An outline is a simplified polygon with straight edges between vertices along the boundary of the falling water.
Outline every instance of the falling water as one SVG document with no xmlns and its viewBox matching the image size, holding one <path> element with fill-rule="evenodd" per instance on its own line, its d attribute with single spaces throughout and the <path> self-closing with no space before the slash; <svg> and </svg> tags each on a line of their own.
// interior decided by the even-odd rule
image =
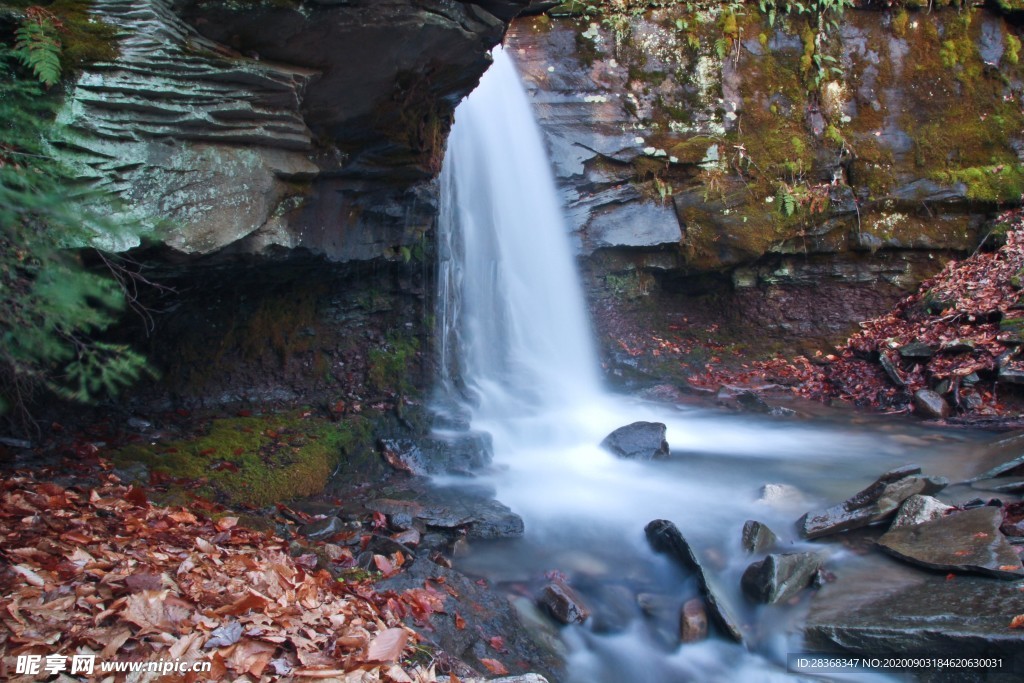
<svg viewBox="0 0 1024 683">
<path fill-rule="evenodd" d="M 802 422 L 773 422 L 658 406 L 610 394 L 601 388 L 589 324 L 550 168 L 539 131 L 509 55 L 496 48 L 494 62 L 477 89 L 458 107 L 442 175 L 440 321 L 444 385 L 461 396 L 471 415 L 472 427 L 492 433 L 498 472 L 489 476 L 498 497 L 524 518 L 528 533 L 522 541 L 478 551 L 462 568 L 500 580 L 518 580 L 554 569 L 597 588 L 584 596 L 598 602 L 603 588 L 631 574 L 642 590 L 668 596 L 682 594 L 688 582 L 668 561 L 651 553 L 642 534 L 646 522 L 658 518 L 673 519 L 696 548 L 721 558 L 715 573 L 723 594 L 735 604 L 750 628 L 756 655 L 722 639 L 677 647 L 660 642 L 636 610 L 632 626 L 605 634 L 588 626 L 565 628 L 571 682 L 661 683 L 713 680 L 775 680 L 789 678 L 778 662 L 801 645 L 777 611 L 753 610 L 738 595 L 739 577 L 748 560 L 740 554 L 738 540 L 744 519 L 755 518 L 785 530 L 802 511 L 843 497 L 895 462 L 926 458 L 887 435 L 845 425 L 812 426 Z M 667 462 L 640 463 L 617 460 L 597 446 L 613 428 L 641 419 L 665 422 L 675 458 Z M 768 482 L 799 486 L 802 497 L 773 506 L 759 499 L 759 487 Z M 836 470 L 842 468 L 846 481 L 837 481 Z"/>
</svg>

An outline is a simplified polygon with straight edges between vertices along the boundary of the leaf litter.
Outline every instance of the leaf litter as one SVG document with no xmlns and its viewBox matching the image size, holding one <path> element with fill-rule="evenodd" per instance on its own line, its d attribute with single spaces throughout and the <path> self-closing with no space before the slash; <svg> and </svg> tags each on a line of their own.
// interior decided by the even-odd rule
<svg viewBox="0 0 1024 683">
<path fill-rule="evenodd" d="M 237 517 L 223 516 L 212 519 L 195 510 L 151 505 L 141 489 L 124 486 L 114 474 L 102 473 L 96 487 L 61 487 L 30 472 L 17 472 L 0 483 L 0 656 L 9 662 L 19 655 L 94 655 L 101 661 L 149 661 L 210 662 L 210 673 L 175 674 L 187 681 L 211 680 L 266 681 L 307 679 L 367 683 L 430 683 L 436 680 L 434 667 L 418 658 L 420 637 L 401 620 L 408 615 L 423 621 L 444 609 L 445 594 L 429 586 L 400 593 L 375 591 L 368 581 L 339 581 L 325 571 L 291 556 L 285 540 L 240 526 Z M 403 559 L 392 557 L 380 561 L 396 571 Z M 155 673 L 131 680 L 158 679 Z M 9 680 L 36 680 L 30 675 Z M 130 674 L 115 674 L 118 681 Z"/>
</svg>

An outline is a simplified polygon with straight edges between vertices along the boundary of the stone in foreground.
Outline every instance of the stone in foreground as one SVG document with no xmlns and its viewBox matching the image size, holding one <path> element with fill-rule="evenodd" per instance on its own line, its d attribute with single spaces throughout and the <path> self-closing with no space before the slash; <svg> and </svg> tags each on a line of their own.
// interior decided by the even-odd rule
<svg viewBox="0 0 1024 683">
<path fill-rule="evenodd" d="M 951 409 L 949 405 L 940 394 L 935 391 L 928 389 L 921 389 L 914 393 L 913 400 L 915 411 L 918 415 L 927 419 L 945 419 L 949 417 L 951 413 Z"/>
<path fill-rule="evenodd" d="M 663 423 L 639 421 L 612 431 L 601 443 L 601 447 L 619 457 L 628 459 L 641 460 L 664 459 L 669 457 L 669 446 L 665 437 L 667 428 Z"/>
<path fill-rule="evenodd" d="M 708 625 L 706 609 L 702 600 L 698 598 L 693 598 L 685 603 L 680 614 L 680 642 L 685 643 L 697 642 L 706 639 L 708 634 Z"/>
<path fill-rule="evenodd" d="M 745 594 L 757 603 L 772 604 L 789 600 L 811 584 L 823 560 L 817 553 L 793 553 L 791 554 L 771 554 L 762 560 L 751 564 L 744 573 L 741 580 L 741 586 Z"/>
<path fill-rule="evenodd" d="M 943 489 L 948 483 L 947 479 L 914 476 L 922 472 L 918 466 L 908 465 L 887 472 L 869 486 L 844 502 L 820 512 L 805 514 L 797 523 L 798 531 L 803 538 L 811 539 L 869 525 L 883 520 L 893 514 L 907 498 L 915 494 L 930 495 Z"/>
<path fill-rule="evenodd" d="M 544 587 L 538 603 L 557 621 L 563 624 L 581 624 L 590 616 L 590 612 L 576 593 L 565 583 L 561 581 L 554 581 Z"/>
<path fill-rule="evenodd" d="M 931 522 L 893 529 L 878 539 L 877 543 L 885 551 L 908 562 L 939 571 L 977 573 L 1011 580 L 1024 579 L 1024 567 L 1012 546 L 999 529 L 1002 519 L 1001 509 L 986 506 L 946 516 Z"/>
<path fill-rule="evenodd" d="M 707 575 L 688 543 L 674 523 L 667 520 L 654 520 L 645 527 L 645 534 L 653 550 L 669 555 L 678 565 L 696 575 L 700 592 L 704 598 L 712 620 L 724 634 L 739 643 L 744 643 L 743 635 L 735 618 L 710 584 Z"/>
</svg>

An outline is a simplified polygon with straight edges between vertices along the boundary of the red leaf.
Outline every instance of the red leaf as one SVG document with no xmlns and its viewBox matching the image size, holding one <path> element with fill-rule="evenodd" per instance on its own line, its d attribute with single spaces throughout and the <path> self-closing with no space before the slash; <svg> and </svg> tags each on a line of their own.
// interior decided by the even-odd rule
<svg viewBox="0 0 1024 683">
<path fill-rule="evenodd" d="M 457 612 L 455 614 L 455 625 L 458 630 L 464 630 L 466 626 L 466 623 L 463 617 Z"/>
<path fill-rule="evenodd" d="M 494 636 L 489 639 L 489 644 L 492 649 L 499 653 L 505 653 L 508 651 L 504 644 L 503 638 L 500 636 Z"/>
<path fill-rule="evenodd" d="M 373 558 L 374 563 L 378 570 L 382 572 L 385 578 L 392 576 L 396 573 L 397 570 L 390 560 L 383 555 L 375 554 Z"/>
<path fill-rule="evenodd" d="M 509 672 L 507 668 L 500 662 L 494 659 L 486 658 L 481 658 L 480 661 L 482 665 L 486 667 L 491 674 L 499 676 L 507 675 Z"/>
<path fill-rule="evenodd" d="M 134 505 L 143 508 L 148 507 L 148 500 L 143 490 L 132 485 L 125 494 L 125 500 Z"/>
<path fill-rule="evenodd" d="M 1024 628 L 1024 614 L 1014 616 L 1010 623 L 1008 627 L 1016 629 Z"/>
</svg>

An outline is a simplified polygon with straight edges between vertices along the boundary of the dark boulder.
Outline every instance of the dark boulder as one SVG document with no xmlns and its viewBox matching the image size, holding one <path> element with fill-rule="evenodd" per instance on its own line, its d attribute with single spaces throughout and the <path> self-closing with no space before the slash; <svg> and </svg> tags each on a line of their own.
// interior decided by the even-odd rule
<svg viewBox="0 0 1024 683">
<path fill-rule="evenodd" d="M 741 543 L 745 552 L 752 554 L 765 552 L 771 549 L 778 541 L 776 534 L 766 525 L 760 522 L 753 520 L 747 520 L 744 524 Z"/>
<path fill-rule="evenodd" d="M 986 506 L 945 516 L 931 522 L 893 529 L 878 539 L 877 543 L 885 551 L 908 562 L 939 571 L 977 573 L 1012 580 L 1024 579 L 1024 569 L 1018 556 L 999 528 L 1002 521 L 1002 512 L 994 507 Z"/>
<path fill-rule="evenodd" d="M 538 600 L 539 604 L 557 621 L 563 624 L 582 624 L 590 615 L 590 611 L 584 604 L 575 591 L 564 582 L 556 580 L 544 587 Z"/>
<path fill-rule="evenodd" d="M 666 439 L 666 426 L 661 423 L 639 421 L 612 431 L 601 443 L 601 447 L 619 457 L 628 459 L 645 460 L 668 458 L 670 453 L 668 443 Z"/>
<path fill-rule="evenodd" d="M 490 464 L 493 456 L 493 448 L 490 435 L 484 432 L 471 431 L 425 437 L 420 439 L 394 438 L 381 439 L 378 444 L 385 460 L 395 469 L 417 475 L 460 474 L 467 475 Z"/>
<path fill-rule="evenodd" d="M 951 409 L 949 405 L 940 394 L 935 391 L 928 389 L 922 389 L 915 392 L 913 399 L 915 410 L 917 414 L 925 418 L 932 419 L 945 419 L 949 417 L 951 413 Z"/>
<path fill-rule="evenodd" d="M 928 345 L 922 342 L 916 341 L 903 346 L 898 349 L 898 353 L 902 358 L 914 360 L 926 360 L 930 358 L 934 355 L 934 350 Z"/>
<path fill-rule="evenodd" d="M 930 495 L 943 489 L 948 483 L 946 479 L 915 476 L 921 472 L 920 467 L 909 465 L 886 472 L 869 486 L 844 502 L 823 511 L 805 514 L 797 523 L 798 532 L 802 537 L 810 539 L 865 526 L 882 521 L 895 513 L 904 500 L 915 494 Z"/>
<path fill-rule="evenodd" d="M 761 560 L 750 565 L 741 577 L 741 586 L 745 594 L 757 603 L 773 604 L 790 599 L 812 583 L 821 565 L 821 557 L 815 553 L 794 553 L 792 554 L 771 554 Z"/>
<path fill-rule="evenodd" d="M 733 616 L 733 610 L 727 607 L 722 597 L 712 586 L 708 576 L 692 549 L 679 530 L 670 520 L 654 520 L 645 527 L 645 533 L 649 543 L 654 550 L 668 555 L 682 568 L 695 574 L 700 592 L 705 600 L 711 619 L 720 630 L 728 637 L 739 643 L 744 643 L 743 635 L 738 622 Z"/>
</svg>

